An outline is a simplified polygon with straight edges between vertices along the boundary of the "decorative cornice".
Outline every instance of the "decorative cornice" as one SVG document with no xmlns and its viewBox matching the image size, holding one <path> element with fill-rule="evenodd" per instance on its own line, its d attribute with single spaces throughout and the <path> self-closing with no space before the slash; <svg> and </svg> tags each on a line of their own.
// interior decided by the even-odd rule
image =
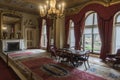
<svg viewBox="0 0 120 80">
<path fill-rule="evenodd" d="M 5 14 L 9 14 L 17 16 L 21 18 L 22 16 L 22 14 L 20 12 L 12 10 L 0 10 L 2 15 Z"/>
<path fill-rule="evenodd" d="M 81 10 L 82 9 L 86 6 L 92 4 L 96 3 L 99 4 L 100 4 L 106 7 L 116 4 L 120 3 L 120 1 L 115 1 L 108 3 L 104 1 L 90 1 L 88 2 L 83 4 L 79 6 L 72 8 L 70 8 L 70 9 L 66 11 L 66 15 L 71 15 L 79 13 Z"/>
</svg>

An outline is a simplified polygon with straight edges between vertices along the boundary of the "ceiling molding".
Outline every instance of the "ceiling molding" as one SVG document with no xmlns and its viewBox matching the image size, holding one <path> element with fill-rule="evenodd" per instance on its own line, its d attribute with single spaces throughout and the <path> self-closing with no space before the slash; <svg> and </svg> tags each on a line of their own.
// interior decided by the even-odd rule
<svg viewBox="0 0 120 80">
<path fill-rule="evenodd" d="M 32 14 L 37 15 L 39 15 L 39 8 L 38 8 L 40 4 L 44 4 L 46 0 L 0 0 L 0 7 L 7 10 L 13 10 L 23 12 Z M 57 4 L 61 2 L 65 2 L 66 6 L 65 10 L 66 12 L 64 13 L 69 14 L 76 14 L 83 8 L 87 5 L 91 4 L 96 3 L 106 6 L 106 7 L 114 4 L 120 3 L 120 0 L 111 0 L 111 2 L 108 6 L 108 2 L 107 4 L 106 0 L 71 0 L 73 1 L 67 0 L 57 0 Z"/>
<path fill-rule="evenodd" d="M 95 1 L 89 1 L 85 3 L 80 5 L 73 8 L 70 8 L 70 9 L 66 11 L 66 15 L 69 15 L 78 14 L 81 10 L 82 9 L 86 6 L 92 4 L 97 3 L 102 5 L 106 7 L 119 3 L 120 3 L 120 1 L 115 1 L 115 0 L 110 2 L 109 5 L 107 2 L 99 0 Z"/>
</svg>

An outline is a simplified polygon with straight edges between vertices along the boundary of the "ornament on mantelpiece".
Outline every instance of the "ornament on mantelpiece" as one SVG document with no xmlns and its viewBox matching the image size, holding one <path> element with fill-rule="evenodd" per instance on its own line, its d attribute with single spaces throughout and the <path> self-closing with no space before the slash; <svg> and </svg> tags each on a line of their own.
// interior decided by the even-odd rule
<svg viewBox="0 0 120 80">
<path fill-rule="evenodd" d="M 12 33 L 14 32 L 10 33 L 10 39 L 13 39 L 14 37 L 14 33 Z"/>
<path fill-rule="evenodd" d="M 3 39 L 7 39 L 7 32 L 3 32 Z"/>
<path fill-rule="evenodd" d="M 19 32 L 17 32 L 17 39 L 20 39 L 21 37 L 21 33 Z"/>
</svg>

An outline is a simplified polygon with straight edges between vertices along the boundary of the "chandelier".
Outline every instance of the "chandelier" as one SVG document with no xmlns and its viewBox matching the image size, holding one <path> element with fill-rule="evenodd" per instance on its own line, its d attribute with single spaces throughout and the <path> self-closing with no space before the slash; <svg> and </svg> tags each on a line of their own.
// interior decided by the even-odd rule
<svg viewBox="0 0 120 80">
<path fill-rule="evenodd" d="M 65 5 L 64 3 L 59 3 L 61 4 L 56 5 L 56 0 L 50 0 L 46 1 L 47 2 L 43 5 L 41 5 L 39 6 L 40 12 L 40 16 L 42 17 L 46 16 L 52 18 L 57 17 L 59 17 L 63 16 Z"/>
</svg>

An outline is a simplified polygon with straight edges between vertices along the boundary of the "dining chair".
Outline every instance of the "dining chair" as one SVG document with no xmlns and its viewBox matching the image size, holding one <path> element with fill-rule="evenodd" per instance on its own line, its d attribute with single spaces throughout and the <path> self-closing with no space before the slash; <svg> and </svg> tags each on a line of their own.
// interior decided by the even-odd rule
<svg viewBox="0 0 120 80">
<path fill-rule="evenodd" d="M 64 59 L 65 57 L 64 51 L 56 48 L 54 45 L 51 45 L 50 48 L 50 56 L 55 58 L 58 62 L 62 60 L 60 59 Z"/>
<path fill-rule="evenodd" d="M 61 61 L 65 61 L 65 60 L 67 57 L 67 53 L 63 50 L 57 50 L 56 53 L 58 57 L 58 59 L 61 63 Z"/>
<path fill-rule="evenodd" d="M 57 51 L 56 53 L 57 48 L 53 45 L 50 45 L 50 55 L 51 57 L 55 57 L 57 60 L 57 53 L 56 55 Z"/>
<path fill-rule="evenodd" d="M 120 65 L 120 49 L 118 49 L 116 53 L 117 54 L 109 54 L 107 55 L 105 61 L 106 59 L 106 62 L 112 63 L 112 66 L 115 67 L 116 65 Z"/>
<path fill-rule="evenodd" d="M 89 61 L 89 57 L 90 51 L 89 50 L 84 52 L 86 53 L 82 56 L 79 56 L 78 59 L 79 62 L 83 62 L 84 65 L 87 71 L 87 67 L 88 65 L 88 68 L 90 68 Z M 87 64 L 87 65 L 86 65 L 86 64 Z"/>
<path fill-rule="evenodd" d="M 63 50 L 60 56 L 62 58 L 61 62 L 69 62 L 70 60 L 71 55 L 69 54 L 72 54 L 70 50 L 66 49 L 67 50 Z"/>
</svg>

